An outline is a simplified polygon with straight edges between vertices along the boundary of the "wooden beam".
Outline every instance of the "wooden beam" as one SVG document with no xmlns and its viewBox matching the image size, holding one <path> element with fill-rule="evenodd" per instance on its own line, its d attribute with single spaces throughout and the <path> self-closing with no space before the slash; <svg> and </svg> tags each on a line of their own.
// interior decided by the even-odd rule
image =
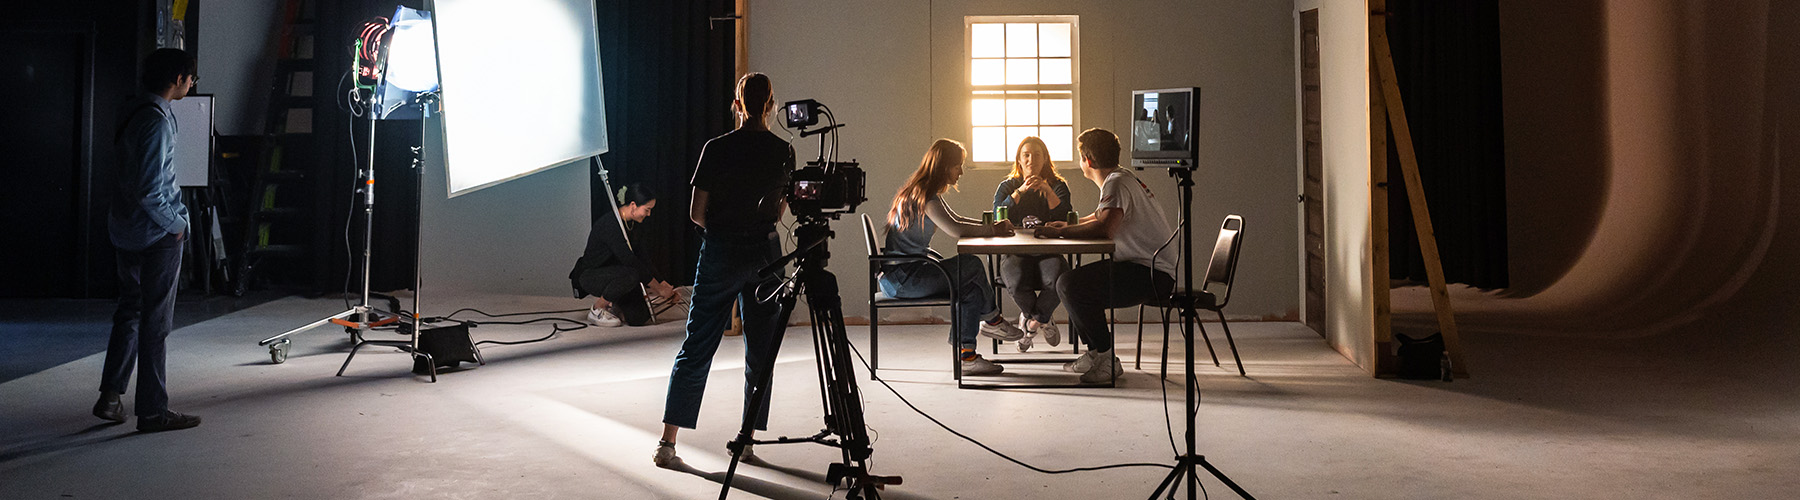
<svg viewBox="0 0 1800 500">
<path fill-rule="evenodd" d="M 1367 367 L 1373 376 L 1393 375 L 1397 370 L 1397 360 L 1393 353 L 1391 324 L 1392 320 L 1390 280 L 1389 210 L 1388 201 L 1389 191 L 1387 141 L 1388 122 L 1385 112 L 1370 112 L 1370 177 L 1371 215 L 1370 226 L 1372 250 L 1373 304 L 1374 309 L 1371 366 Z M 1370 110 L 1386 110 L 1386 104 L 1381 91 L 1381 80 L 1371 57 L 1370 80 Z M 1385 32 L 1385 19 L 1381 16 L 1370 16 L 1369 32 Z M 1386 0 L 1369 0 L 1369 7 L 1376 12 L 1385 11 Z"/>
<path fill-rule="evenodd" d="M 1434 232 L 1413 146 L 1386 33 L 1385 10 L 1376 10 L 1371 14 L 1371 56 L 1377 68 L 1377 73 L 1395 146 L 1399 156 L 1417 236 L 1420 244 L 1431 289 L 1431 297 L 1454 374 L 1464 377 L 1469 376 L 1443 273 Z M 1375 279 L 1387 279 L 1384 275 Z"/>
<path fill-rule="evenodd" d="M 736 0 L 736 13 L 738 17 L 736 25 L 735 57 L 736 63 L 735 67 L 736 73 L 735 80 L 750 72 L 749 65 L 749 41 L 750 17 L 749 0 Z"/>
</svg>

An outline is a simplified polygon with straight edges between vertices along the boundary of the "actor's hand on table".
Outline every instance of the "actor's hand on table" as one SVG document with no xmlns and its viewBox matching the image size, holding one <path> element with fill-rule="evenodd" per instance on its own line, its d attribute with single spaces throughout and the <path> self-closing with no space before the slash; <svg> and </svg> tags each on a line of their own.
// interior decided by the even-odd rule
<svg viewBox="0 0 1800 500">
<path fill-rule="evenodd" d="M 1034 236 L 1041 238 L 1059 238 L 1063 236 L 1063 231 L 1068 224 L 1063 221 L 1054 221 L 1039 227 L 1034 233 Z"/>
<path fill-rule="evenodd" d="M 1015 235 L 1015 229 L 1010 220 L 999 220 L 994 223 L 992 236 L 997 237 L 1009 237 Z"/>
</svg>

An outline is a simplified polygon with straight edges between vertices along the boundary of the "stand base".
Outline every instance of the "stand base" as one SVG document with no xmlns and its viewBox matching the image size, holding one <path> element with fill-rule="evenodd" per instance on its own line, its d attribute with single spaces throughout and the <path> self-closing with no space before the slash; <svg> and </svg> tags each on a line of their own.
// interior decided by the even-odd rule
<svg viewBox="0 0 1800 500">
<path fill-rule="evenodd" d="M 1192 499 L 1196 497 L 1199 480 L 1195 466 L 1202 467 L 1243 499 L 1253 500 L 1254 497 L 1209 463 L 1203 455 L 1184 455 L 1179 457 L 1171 473 L 1165 477 L 1149 498 L 1155 500 L 1162 496 L 1166 490 L 1169 494 L 1167 498 L 1173 498 L 1175 492 L 1185 477 L 1188 487 L 1188 498 Z"/>
</svg>

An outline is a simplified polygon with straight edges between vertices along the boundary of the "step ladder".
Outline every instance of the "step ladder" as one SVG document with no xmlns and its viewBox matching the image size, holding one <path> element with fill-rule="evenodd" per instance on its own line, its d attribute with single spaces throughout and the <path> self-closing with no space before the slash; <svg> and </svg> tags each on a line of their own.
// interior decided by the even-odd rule
<svg viewBox="0 0 1800 500">
<path fill-rule="evenodd" d="M 309 151 L 313 140 L 314 79 L 315 63 L 314 55 L 315 23 L 304 0 L 285 0 L 276 43 L 276 61 L 266 119 L 262 160 L 249 193 L 244 249 L 240 257 L 234 293 L 241 296 L 259 280 L 268 278 L 261 271 L 277 261 L 295 264 L 317 257 L 308 249 L 309 228 L 315 223 L 312 208 L 314 195 L 309 189 L 310 180 L 299 152 Z"/>
</svg>

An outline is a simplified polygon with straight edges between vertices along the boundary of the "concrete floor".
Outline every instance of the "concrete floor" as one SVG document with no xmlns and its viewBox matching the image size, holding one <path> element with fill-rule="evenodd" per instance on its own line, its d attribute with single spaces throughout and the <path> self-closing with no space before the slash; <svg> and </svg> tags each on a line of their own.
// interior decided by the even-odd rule
<svg viewBox="0 0 1800 500">
<path fill-rule="evenodd" d="M 680 453 L 690 468 L 675 472 L 650 465 L 670 363 L 681 339 L 680 324 L 573 331 L 545 343 L 483 347 L 487 366 L 443 375 L 436 385 L 409 374 L 406 356 L 379 349 L 361 353 L 344 377 L 332 377 L 348 347 L 340 330 L 322 329 L 297 336 L 291 360 L 275 366 L 255 341 L 342 309 L 338 300 L 286 298 L 181 328 L 170 339 L 173 407 L 206 418 L 197 430 L 145 435 L 89 417 L 101 356 L 95 353 L 0 383 L 0 498 L 715 498 L 741 405 L 742 344 L 729 338 L 718 355 L 699 429 L 682 433 Z M 1495 336 L 1469 338 L 1474 378 L 1447 383 L 1373 380 L 1326 346 L 1319 336 L 1294 323 L 1234 323 L 1250 377 L 1206 364 L 1197 371 L 1204 399 L 1198 419 L 1200 449 L 1212 463 L 1259 498 L 1781 498 L 1800 492 L 1800 395 L 1791 380 L 1792 341 L 1760 346 L 1749 358 L 1731 358 L 1665 339 L 1633 344 Z M 1030 464 L 1051 469 L 1173 460 L 1154 363 L 1130 371 L 1132 327 L 1120 327 L 1127 368 L 1119 389 L 956 390 L 946 370 L 943 326 L 884 327 L 883 376 L 904 396 L 951 427 Z M 1134 498 L 1147 496 L 1166 471 L 1147 467 L 1055 475 L 1033 473 L 958 439 L 907 408 L 887 388 L 862 379 L 877 473 L 905 477 L 887 498 Z M 824 498 L 833 493 L 820 479 L 835 450 L 808 444 L 758 447 L 766 465 L 741 467 L 736 498 Z M 795 328 L 780 359 L 771 434 L 803 435 L 818 430 L 820 413 L 806 330 Z M 577 301 L 548 297 L 440 296 L 437 303 L 502 312 L 582 307 Z M 549 332 L 542 326 L 483 325 L 473 330 L 476 340 L 521 340 Z M 1013 365 L 1010 379 L 1068 380 L 1051 365 Z M 31 353 L 10 351 L 0 362 L 14 367 Z M 1209 476 L 1209 493 L 1230 499 L 1231 493 Z M 851 327 L 852 338 L 866 350 L 866 327 Z M 1179 386 L 1171 386 L 1171 407 L 1180 409 Z M 12 326 L 0 336 L 33 335 Z M 1145 346 L 1154 358 L 1157 338 Z"/>
</svg>

